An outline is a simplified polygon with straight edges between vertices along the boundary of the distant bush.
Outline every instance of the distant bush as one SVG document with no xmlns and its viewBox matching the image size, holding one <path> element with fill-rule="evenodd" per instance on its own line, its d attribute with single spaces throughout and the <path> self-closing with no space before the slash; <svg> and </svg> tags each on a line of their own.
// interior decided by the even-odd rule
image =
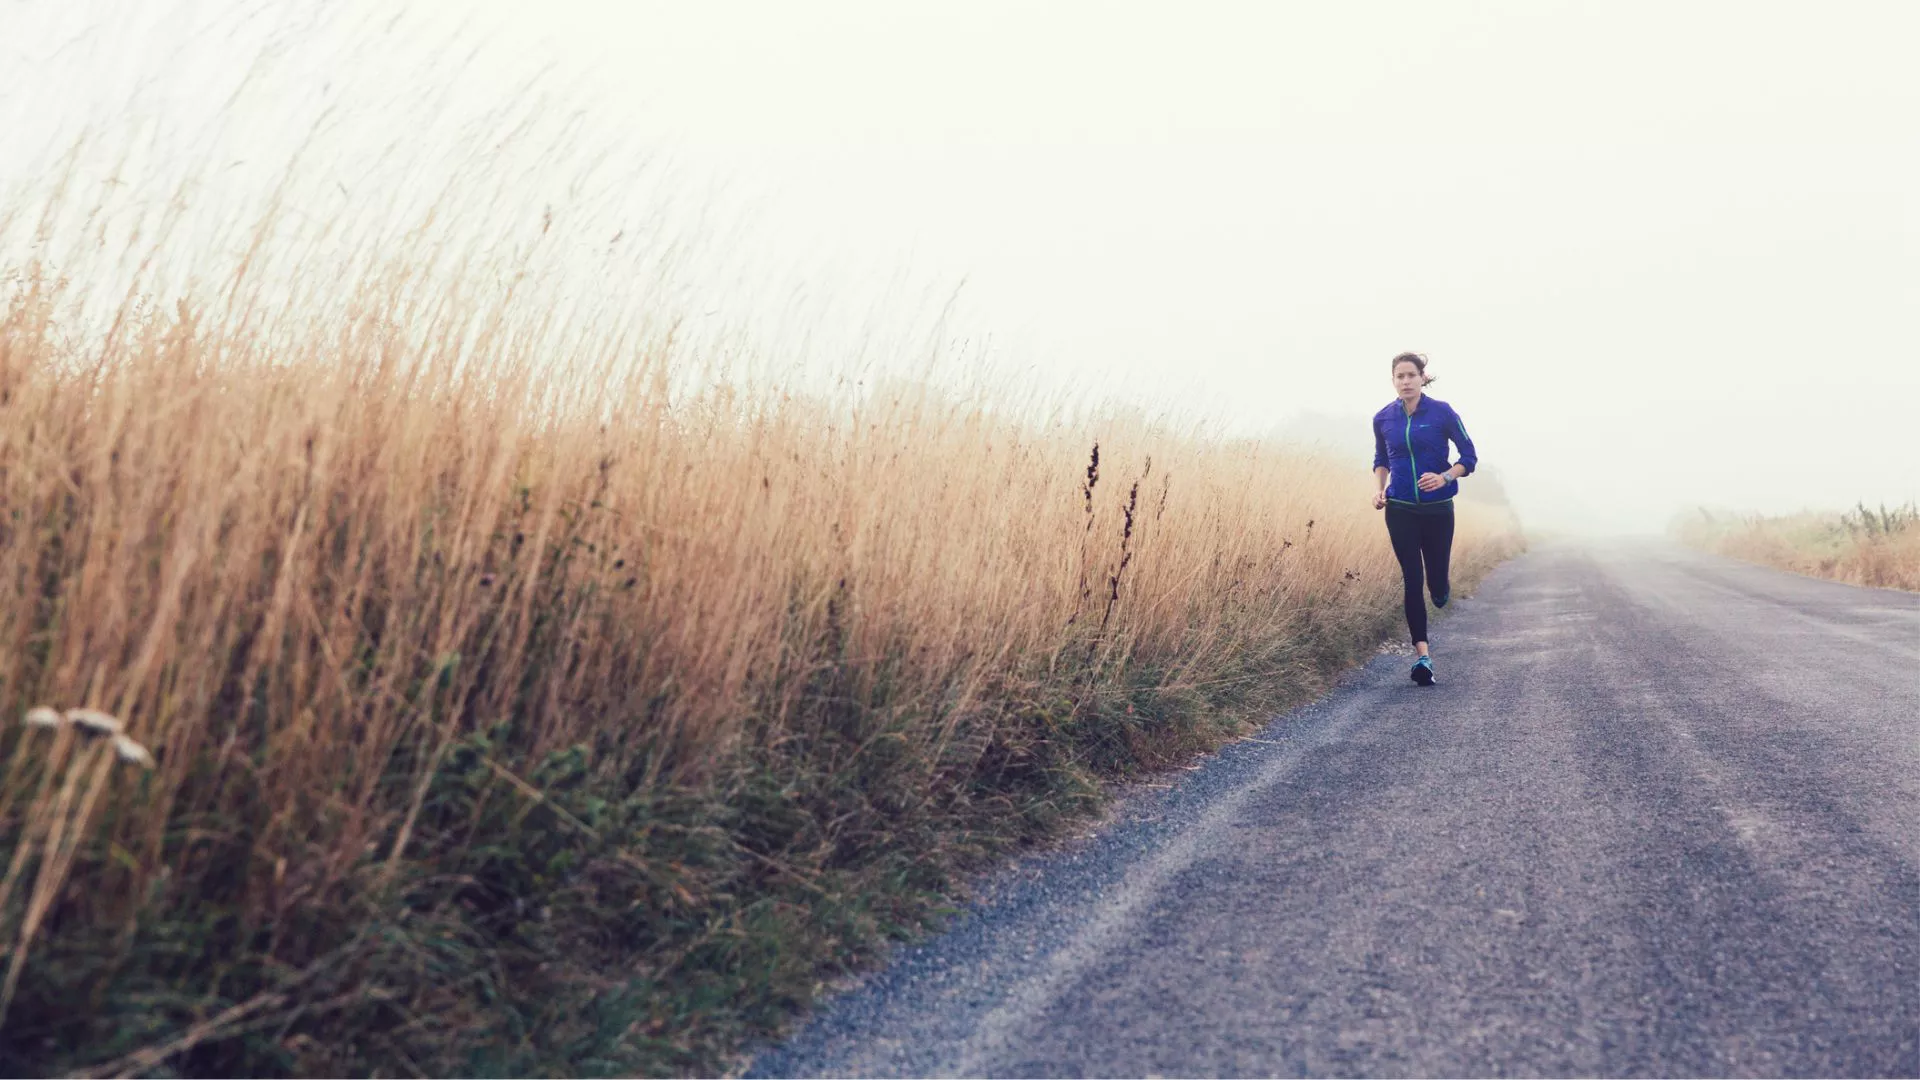
<svg viewBox="0 0 1920 1080">
<path fill-rule="evenodd" d="M 1703 509 L 1677 518 L 1673 530 L 1684 541 L 1710 551 L 1803 574 L 1871 586 L 1920 591 L 1920 505 L 1871 508 L 1862 503 L 1844 513 L 1811 513 L 1774 517 L 1714 513 Z"/>
</svg>

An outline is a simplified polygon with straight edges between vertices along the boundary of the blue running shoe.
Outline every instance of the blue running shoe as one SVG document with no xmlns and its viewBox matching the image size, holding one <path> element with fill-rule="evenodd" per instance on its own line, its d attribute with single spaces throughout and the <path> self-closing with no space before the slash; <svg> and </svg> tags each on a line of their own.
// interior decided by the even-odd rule
<svg viewBox="0 0 1920 1080">
<path fill-rule="evenodd" d="M 1431 686 L 1436 681 L 1430 656 L 1419 656 L 1411 668 L 1410 676 L 1416 683 L 1422 686 Z"/>
<path fill-rule="evenodd" d="M 1445 608 L 1450 599 L 1450 592 L 1442 594 L 1434 599 L 1433 604 L 1438 608 Z"/>
</svg>

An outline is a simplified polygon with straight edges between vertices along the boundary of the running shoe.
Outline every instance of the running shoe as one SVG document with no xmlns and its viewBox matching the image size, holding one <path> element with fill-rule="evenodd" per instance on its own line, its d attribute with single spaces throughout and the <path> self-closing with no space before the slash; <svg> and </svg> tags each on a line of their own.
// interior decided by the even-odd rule
<svg viewBox="0 0 1920 1080">
<path fill-rule="evenodd" d="M 1450 592 L 1442 594 L 1434 599 L 1433 604 L 1438 608 L 1445 608 L 1450 599 Z"/>
<path fill-rule="evenodd" d="M 1412 667 L 1410 674 L 1411 679 L 1421 686 L 1431 686 L 1436 681 L 1430 656 L 1419 656 Z"/>
</svg>

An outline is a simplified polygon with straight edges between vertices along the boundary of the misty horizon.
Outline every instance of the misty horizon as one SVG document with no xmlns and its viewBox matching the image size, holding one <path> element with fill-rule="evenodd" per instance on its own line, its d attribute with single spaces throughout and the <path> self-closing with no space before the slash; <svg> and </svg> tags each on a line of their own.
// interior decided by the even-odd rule
<svg viewBox="0 0 1920 1080">
<path fill-rule="evenodd" d="M 223 183 L 267 185 L 306 117 L 332 125 L 312 190 L 350 192 L 394 146 L 445 141 L 448 173 L 493 167 L 450 131 L 518 108 L 553 131 L 555 174 L 517 159 L 512 182 L 533 215 L 595 154 L 660 164 L 643 185 L 664 234 L 701 238 L 677 285 L 688 304 L 761 342 L 770 369 L 912 369 L 926 340 L 1064 393 L 1160 408 L 1242 436 L 1309 426 L 1322 443 L 1344 422 L 1364 499 L 1367 417 L 1391 398 L 1387 361 L 1400 350 L 1422 351 L 1528 523 L 1589 531 L 1650 531 L 1694 505 L 1768 514 L 1914 500 L 1917 484 L 1897 440 L 1908 426 L 1877 415 L 1905 391 L 1905 318 L 1920 299 L 1920 141 L 1912 133 L 1920 90 L 1899 50 L 1920 24 L 1912 7 L 1463 5 L 1080 7 L 838 5 L 805 11 L 744 5 L 416 3 L 385 23 L 376 4 L 252 6 L 102 3 L 10 7 L 8 129 L 40 137 L 14 141 L 5 178 L 28 186 L 83 118 L 98 124 L 131 101 L 180 132 L 226 128 L 227 137 L 152 142 L 152 162 L 246 149 Z M 617 173 L 592 198 L 625 197 Z"/>
</svg>

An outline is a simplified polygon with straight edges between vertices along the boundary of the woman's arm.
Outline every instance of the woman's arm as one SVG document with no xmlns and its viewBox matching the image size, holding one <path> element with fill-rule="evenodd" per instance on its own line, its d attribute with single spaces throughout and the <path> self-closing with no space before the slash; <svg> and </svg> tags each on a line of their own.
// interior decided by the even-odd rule
<svg viewBox="0 0 1920 1080">
<path fill-rule="evenodd" d="M 1477 453 L 1471 440 L 1465 431 L 1463 422 L 1457 412 L 1449 408 L 1451 422 L 1448 434 L 1459 453 L 1459 462 L 1448 471 L 1454 476 L 1461 477 L 1468 475 L 1477 468 Z"/>
<path fill-rule="evenodd" d="M 1373 503 L 1375 509 L 1382 509 L 1385 504 L 1385 490 L 1389 482 L 1390 472 L 1388 467 L 1389 461 L 1383 434 L 1377 420 L 1372 424 L 1376 447 L 1373 461 L 1376 484 Z"/>
</svg>

